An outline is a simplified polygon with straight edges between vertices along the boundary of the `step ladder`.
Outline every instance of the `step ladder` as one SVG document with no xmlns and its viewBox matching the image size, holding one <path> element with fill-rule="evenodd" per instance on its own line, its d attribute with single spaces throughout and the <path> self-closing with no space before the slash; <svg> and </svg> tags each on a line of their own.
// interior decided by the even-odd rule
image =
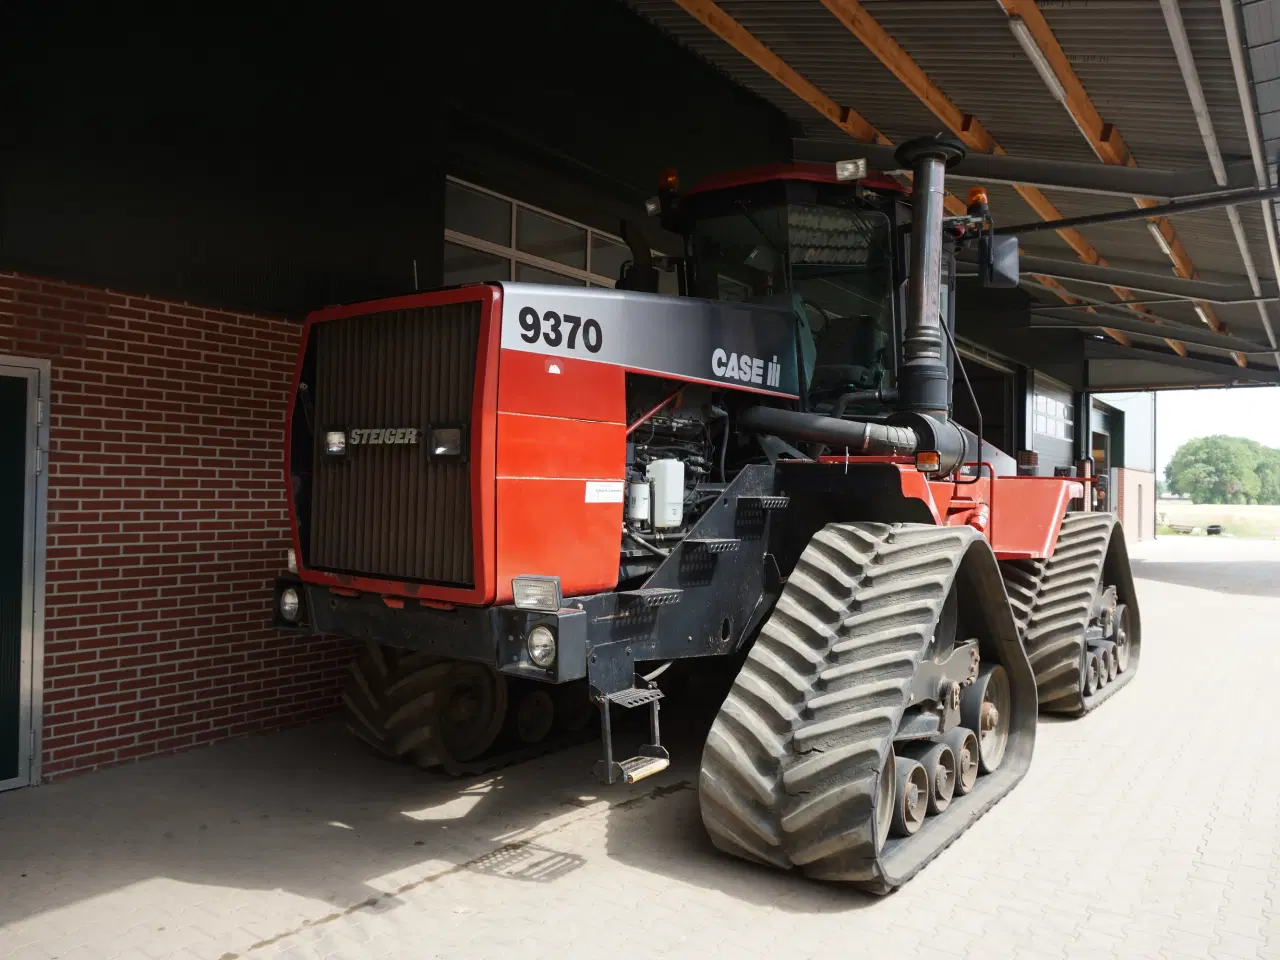
<svg viewBox="0 0 1280 960">
<path fill-rule="evenodd" d="M 645 687 L 634 687 L 608 694 L 598 698 L 601 714 L 604 758 L 595 765 L 595 774 L 608 785 L 620 782 L 630 785 L 664 770 L 670 766 L 669 752 L 660 745 L 659 722 L 659 702 L 665 695 L 651 682 Z M 613 752 L 610 710 L 613 704 L 629 709 L 646 705 L 650 706 L 650 744 L 642 745 L 637 756 L 618 762 L 613 759 Z"/>
</svg>

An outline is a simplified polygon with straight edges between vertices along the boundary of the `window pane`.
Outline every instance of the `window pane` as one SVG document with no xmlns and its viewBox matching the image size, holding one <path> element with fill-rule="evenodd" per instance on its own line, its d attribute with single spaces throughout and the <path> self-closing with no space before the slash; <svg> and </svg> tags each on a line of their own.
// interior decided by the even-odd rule
<svg viewBox="0 0 1280 960">
<path fill-rule="evenodd" d="M 1035 419 L 1035 430 L 1037 433 L 1044 434 L 1047 432 L 1047 423 L 1046 418 L 1042 415 L 1037 415 Z"/>
<path fill-rule="evenodd" d="M 509 202 L 496 197 L 466 188 L 449 181 L 446 187 L 446 201 L 445 222 L 448 229 L 510 247 L 511 239 L 511 207 Z"/>
<path fill-rule="evenodd" d="M 1046 408 L 1046 400 L 1047 398 L 1042 395 L 1037 395 L 1035 398 L 1035 408 L 1037 412 L 1043 412 Z"/>
<path fill-rule="evenodd" d="M 473 282 L 496 281 L 506 281 L 510 279 L 510 262 L 506 259 L 459 245 L 446 242 L 444 254 L 444 285 L 453 285 Z"/>
<path fill-rule="evenodd" d="M 574 278 L 558 274 L 529 265 L 516 263 L 516 280 L 522 282 L 581 286 L 585 286 L 584 281 Z"/>
<path fill-rule="evenodd" d="M 623 263 L 632 259 L 629 249 L 624 245 L 607 238 L 593 234 L 591 244 L 591 265 L 590 270 L 594 274 L 618 280 Z"/>
<path fill-rule="evenodd" d="M 583 270 L 586 268 L 586 230 L 519 207 L 517 213 L 517 248 L 525 252 Z"/>
</svg>

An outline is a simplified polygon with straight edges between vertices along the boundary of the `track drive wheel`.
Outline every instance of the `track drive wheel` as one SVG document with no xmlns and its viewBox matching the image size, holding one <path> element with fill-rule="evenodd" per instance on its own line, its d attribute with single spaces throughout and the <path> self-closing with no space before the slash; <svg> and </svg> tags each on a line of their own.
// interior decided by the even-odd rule
<svg viewBox="0 0 1280 960">
<path fill-rule="evenodd" d="M 868 892 L 884 895 L 904 883 L 1017 783 L 1029 766 L 1035 730 L 1035 687 L 990 547 L 973 529 L 905 524 L 830 524 L 815 535 L 799 559 L 723 703 L 705 744 L 698 783 L 702 821 L 717 849 L 782 869 L 795 868 L 816 879 L 852 882 Z M 941 726 L 956 681 L 939 682 L 940 671 L 971 670 L 973 648 L 955 645 L 955 637 L 976 637 L 982 686 L 977 701 L 996 707 L 987 711 L 988 766 L 995 774 L 978 776 L 982 750 L 975 736 L 948 731 L 952 740 L 968 750 L 964 769 L 957 769 L 957 753 L 931 725 Z M 919 758 L 931 755 L 933 783 Z"/>
<path fill-rule="evenodd" d="M 343 695 L 348 727 L 382 755 L 411 762 L 425 769 L 441 768 L 447 772 L 457 772 L 460 765 L 476 759 L 492 746 L 506 717 L 508 700 L 506 678 L 491 668 L 475 663 L 446 660 L 423 653 L 405 652 L 369 643 L 355 660 Z"/>
</svg>

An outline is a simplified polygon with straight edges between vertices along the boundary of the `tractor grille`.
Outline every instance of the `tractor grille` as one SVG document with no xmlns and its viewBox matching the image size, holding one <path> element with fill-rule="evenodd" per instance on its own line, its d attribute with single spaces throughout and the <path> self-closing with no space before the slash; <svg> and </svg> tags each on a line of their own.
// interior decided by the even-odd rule
<svg viewBox="0 0 1280 960">
<path fill-rule="evenodd" d="M 315 424 L 318 438 L 313 484 L 310 567 L 397 580 L 473 585 L 471 478 L 467 462 L 431 460 L 427 457 L 429 434 L 416 445 L 350 445 L 344 458 L 323 453 L 324 430 L 470 425 L 482 303 L 473 301 L 324 321 L 313 328 Z"/>
</svg>

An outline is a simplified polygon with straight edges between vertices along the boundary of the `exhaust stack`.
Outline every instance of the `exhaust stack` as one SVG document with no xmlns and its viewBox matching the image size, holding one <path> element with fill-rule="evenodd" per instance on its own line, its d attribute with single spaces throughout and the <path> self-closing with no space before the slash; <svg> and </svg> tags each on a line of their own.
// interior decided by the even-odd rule
<svg viewBox="0 0 1280 960">
<path fill-rule="evenodd" d="M 899 411 L 925 413 L 945 420 L 949 416 L 951 393 L 950 370 L 945 354 L 940 295 L 945 169 L 960 161 L 966 155 L 963 146 L 954 140 L 932 137 L 913 140 L 902 145 L 895 154 L 899 163 L 913 170 L 912 221 L 907 305 L 899 383 Z"/>
</svg>

